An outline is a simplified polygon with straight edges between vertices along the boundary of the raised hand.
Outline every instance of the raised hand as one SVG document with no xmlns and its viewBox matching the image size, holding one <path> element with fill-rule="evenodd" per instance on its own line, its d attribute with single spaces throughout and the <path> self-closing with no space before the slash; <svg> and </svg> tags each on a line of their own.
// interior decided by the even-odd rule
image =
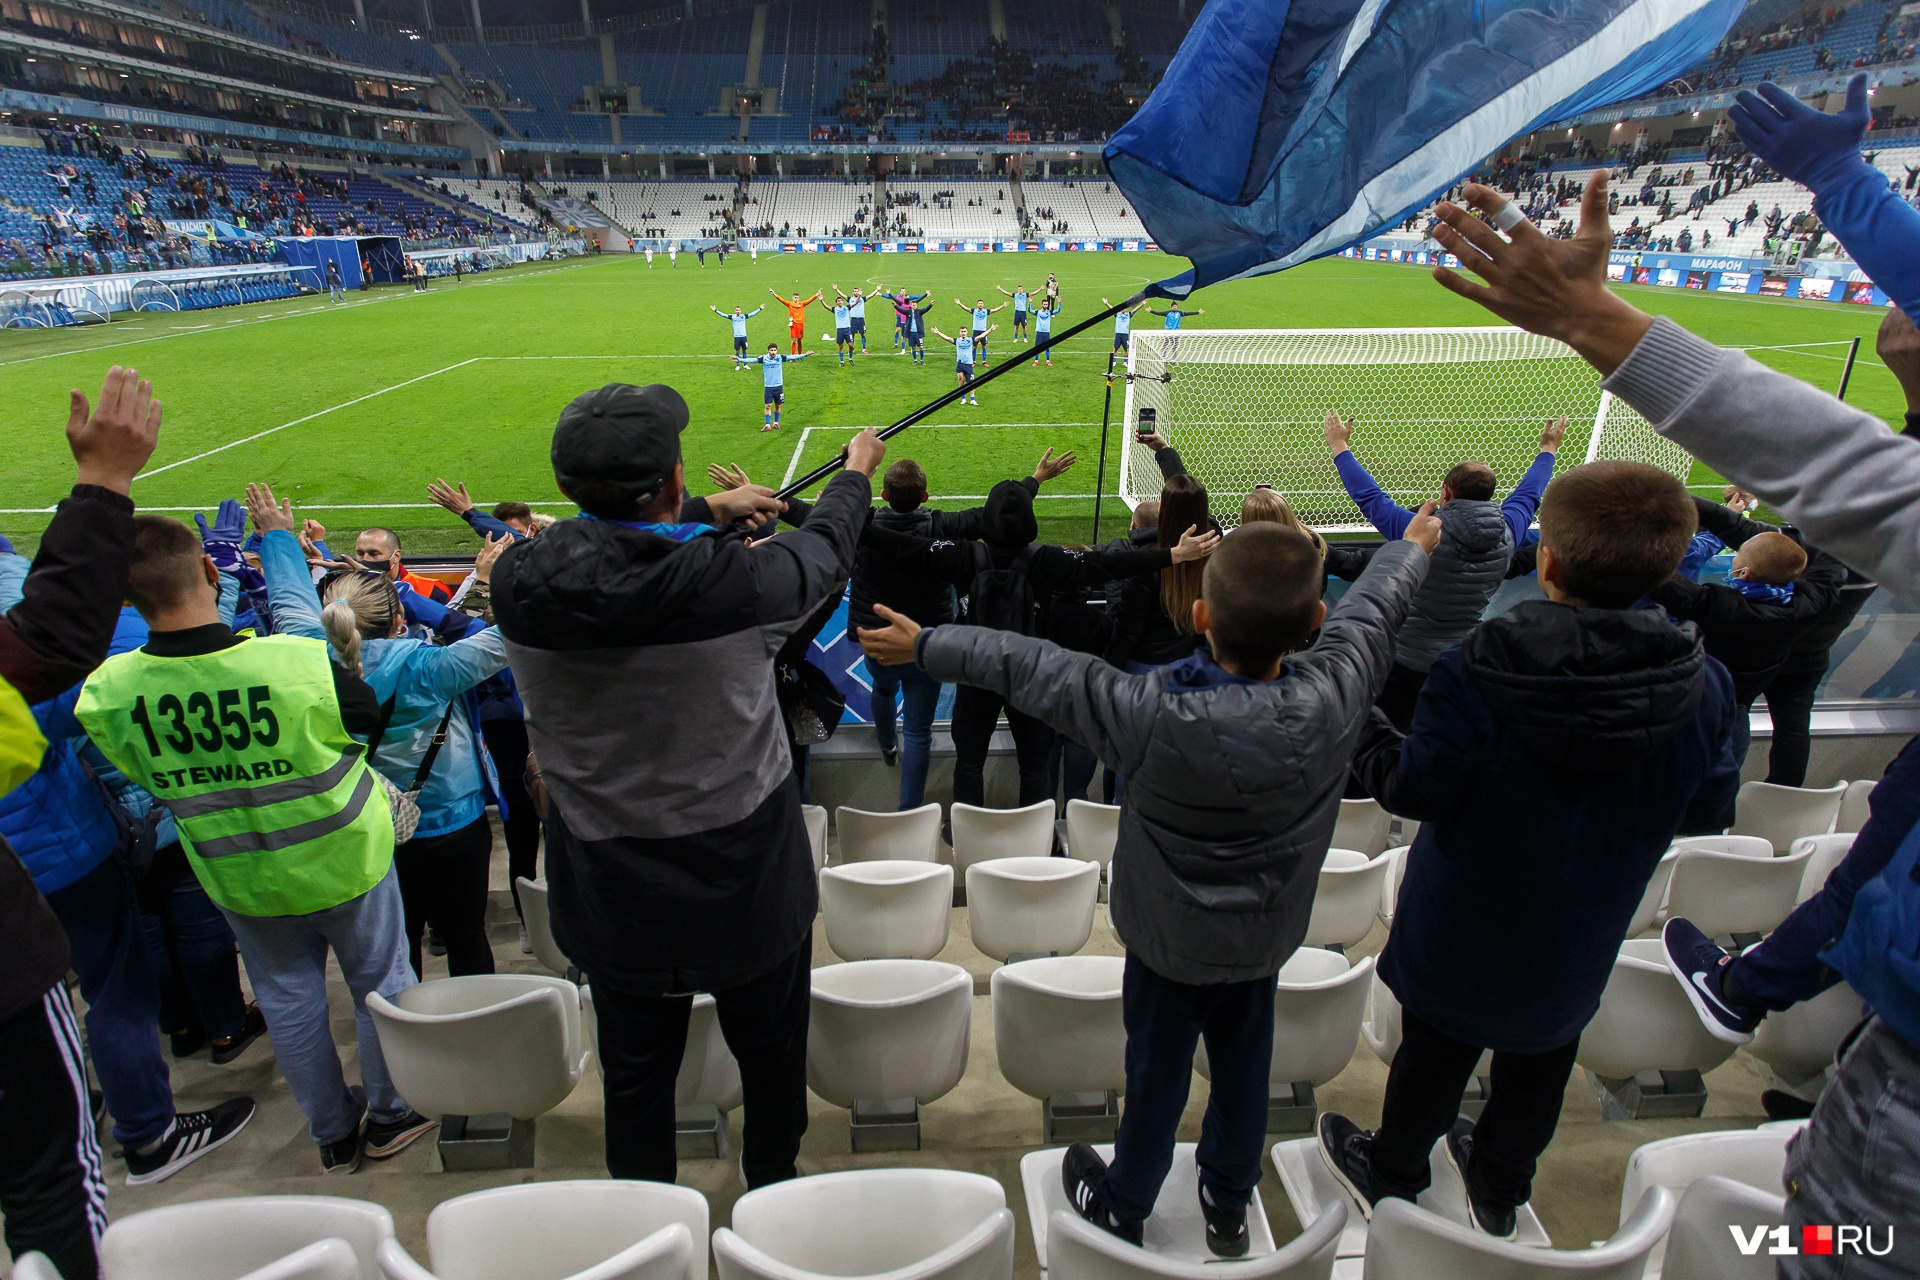
<svg viewBox="0 0 1920 1280">
<path fill-rule="evenodd" d="M 1050 446 L 1032 471 L 1032 478 L 1043 484 L 1070 469 L 1077 461 L 1076 455 L 1070 450 L 1056 458 Z"/>
<path fill-rule="evenodd" d="M 484 546 L 475 556 L 474 571 L 479 582 L 489 584 L 491 571 L 501 555 L 514 541 L 513 537 L 507 533 L 484 539 Z"/>
<path fill-rule="evenodd" d="M 140 379 L 137 370 L 115 366 L 107 373 L 97 406 L 90 406 L 87 397 L 77 389 L 71 390 L 66 436 L 77 465 L 76 483 L 99 486 L 126 496 L 132 481 L 148 461 L 156 445 L 163 405 L 152 398 L 151 383 Z"/>
<path fill-rule="evenodd" d="M 1734 485 L 1726 485 L 1723 491 L 1723 504 L 1741 514 L 1751 513 L 1759 507 L 1759 501 L 1756 496 Z"/>
<path fill-rule="evenodd" d="M 738 465 L 714 463 L 708 466 L 706 473 L 710 481 L 724 490 L 744 487 L 752 484 L 748 476 Z"/>
<path fill-rule="evenodd" d="M 1442 532 L 1442 523 L 1435 514 L 1436 503 L 1430 499 L 1419 508 L 1414 518 L 1402 535 L 1403 539 L 1419 546 L 1431 556 L 1439 544 Z"/>
<path fill-rule="evenodd" d="M 1336 455 L 1349 449 L 1355 423 L 1354 418 L 1348 417 L 1343 420 L 1337 411 L 1328 410 L 1323 421 L 1323 436 L 1331 452 Z"/>
<path fill-rule="evenodd" d="M 469 495 L 463 482 L 456 488 L 448 485 L 444 480 L 437 479 L 428 485 L 427 491 L 431 500 L 456 515 L 463 516 L 475 506 Z"/>
<path fill-rule="evenodd" d="M 886 447 L 873 428 L 867 428 L 854 437 L 848 444 L 846 452 L 847 457 L 846 468 L 871 477 L 884 459 Z"/>
<path fill-rule="evenodd" d="M 1194 527 L 1184 532 L 1171 552 L 1173 562 L 1177 564 L 1205 558 L 1218 548 L 1221 534 L 1213 530 Z"/>
<path fill-rule="evenodd" d="M 246 508 L 257 530 L 263 534 L 272 531 L 292 531 L 295 526 L 290 502 L 277 502 L 269 485 L 262 483 L 248 483 L 246 491 Z"/>
<path fill-rule="evenodd" d="M 1727 114 L 1747 147 L 1779 172 L 1819 194 L 1864 163 L 1857 147 L 1872 122 L 1867 102 L 1867 74 L 1861 73 L 1849 80 L 1843 109 L 1831 114 L 1810 107 L 1776 84 L 1762 83 L 1757 91 L 1741 91 Z"/>
<path fill-rule="evenodd" d="M 915 639 L 923 628 L 911 619 L 884 605 L 875 604 L 873 608 L 875 614 L 887 622 L 887 626 L 876 629 L 856 629 L 857 638 L 868 660 L 887 665 L 898 665 L 914 661 Z"/>
<path fill-rule="evenodd" d="M 1557 453 L 1565 437 L 1568 425 L 1568 417 L 1562 414 L 1550 421 L 1542 431 L 1539 450 L 1546 453 Z"/>
</svg>

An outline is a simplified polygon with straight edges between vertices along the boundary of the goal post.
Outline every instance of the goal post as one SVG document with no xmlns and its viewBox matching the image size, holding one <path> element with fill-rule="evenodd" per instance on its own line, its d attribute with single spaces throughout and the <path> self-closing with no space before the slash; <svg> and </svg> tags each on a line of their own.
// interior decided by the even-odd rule
<svg viewBox="0 0 1920 1280">
<path fill-rule="evenodd" d="M 1566 344 L 1511 327 L 1480 328 L 1136 331 L 1128 354 L 1119 486 L 1128 507 L 1158 496 L 1163 479 L 1151 451 L 1134 440 L 1142 409 L 1152 409 L 1157 429 L 1209 491 L 1211 510 L 1225 528 L 1237 524 L 1241 500 L 1256 484 L 1269 484 L 1286 496 L 1306 523 L 1329 532 L 1370 529 L 1342 484 L 1324 439 L 1322 421 L 1329 409 L 1355 420 L 1352 448 L 1357 459 L 1394 500 L 1409 508 L 1437 495 L 1445 472 L 1462 459 L 1478 459 L 1493 467 L 1503 496 L 1535 459 L 1542 427 L 1561 414 L 1569 419 L 1561 465 L 1607 457 L 1646 461 L 1687 481 L 1694 461 L 1622 401 L 1601 391 L 1599 375 Z"/>
</svg>

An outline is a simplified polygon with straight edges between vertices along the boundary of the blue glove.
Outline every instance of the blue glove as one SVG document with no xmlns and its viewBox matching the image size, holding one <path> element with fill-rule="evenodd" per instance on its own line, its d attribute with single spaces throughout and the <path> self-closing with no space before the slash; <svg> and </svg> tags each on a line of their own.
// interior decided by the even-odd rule
<svg viewBox="0 0 1920 1280">
<path fill-rule="evenodd" d="M 194 518 L 201 534 L 204 548 L 218 570 L 234 574 L 244 564 L 241 545 L 246 536 L 246 513 L 242 504 L 232 498 L 220 502 L 211 530 L 202 514 L 195 513 Z"/>
<path fill-rule="evenodd" d="M 1780 173 L 1806 186 L 1817 195 L 1834 188 L 1866 166 L 1857 148 L 1872 121 L 1867 104 L 1867 77 L 1863 72 L 1849 80 L 1845 108 L 1836 115 L 1814 110 L 1777 85 L 1762 82 L 1757 91 L 1742 91 L 1728 113 L 1743 143 Z"/>
</svg>

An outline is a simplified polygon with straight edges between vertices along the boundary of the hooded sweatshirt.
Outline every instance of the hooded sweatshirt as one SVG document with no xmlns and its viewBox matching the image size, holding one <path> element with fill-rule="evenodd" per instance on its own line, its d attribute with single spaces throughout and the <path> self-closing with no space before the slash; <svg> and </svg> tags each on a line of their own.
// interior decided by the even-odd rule
<svg viewBox="0 0 1920 1280">
<path fill-rule="evenodd" d="M 1698 631 L 1651 609 L 1618 610 L 1529 601 L 1482 625 L 1435 663 L 1404 737 L 1377 715 L 1354 769 L 1388 811 L 1421 822 L 1378 973 L 1405 1006 L 1461 1043 L 1510 1052 L 1543 1053 L 1576 1038 L 1597 1009 L 1626 929 L 1660 857 L 1677 835 L 1721 830 L 1729 823 L 1740 774 L 1731 744 L 1736 707 L 1731 676 L 1706 653 Z"/>
</svg>

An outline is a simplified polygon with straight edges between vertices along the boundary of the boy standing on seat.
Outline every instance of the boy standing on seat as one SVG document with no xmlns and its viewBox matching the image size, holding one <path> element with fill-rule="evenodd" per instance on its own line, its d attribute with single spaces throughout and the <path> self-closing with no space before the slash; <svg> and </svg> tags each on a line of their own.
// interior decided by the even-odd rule
<svg viewBox="0 0 1920 1280">
<path fill-rule="evenodd" d="M 1512 1240 L 1539 1155 L 1552 1139 L 1582 1030 L 1596 1012 L 1629 923 L 1658 861 L 1675 835 L 1720 830 L 1730 821 L 1737 783 L 1734 682 L 1691 626 L 1635 604 L 1674 573 L 1695 531 L 1693 504 L 1679 480 L 1647 464 L 1606 460 L 1574 468 L 1548 485 L 1539 512 L 1538 579 L 1544 595 L 1480 625 L 1435 662 L 1404 735 L 1378 711 L 1353 771 L 1388 812 L 1421 821 L 1378 974 L 1402 1005 L 1403 1039 L 1390 1068 L 1380 1128 L 1371 1134 L 1335 1112 L 1321 1115 L 1321 1157 L 1367 1217 L 1383 1196 L 1413 1199 L 1430 1184 L 1429 1155 L 1437 1139 L 1467 1188 L 1468 1217 L 1477 1231 Z M 1457 1116 L 1459 1100 L 1483 1051 L 1493 1050 L 1492 1093 L 1477 1123 Z"/>
<path fill-rule="evenodd" d="M 1192 622 L 1210 644 L 1178 663 L 1137 676 L 1051 643 L 1001 630 L 956 626 L 922 627 L 880 605 L 873 611 L 892 625 L 859 633 L 870 660 L 918 663 L 930 678 L 982 687 L 1092 750 L 1108 769 L 1128 778 L 1113 866 L 1112 917 L 1127 951 L 1123 988 L 1128 1101 L 1110 1166 L 1083 1142 L 1066 1151 L 1061 1174 L 1070 1201 L 1088 1221 L 1136 1245 L 1171 1165 L 1176 1129 L 1186 1103 L 1196 1043 L 1204 1037 L 1212 1067 L 1211 1095 L 1198 1154 L 1200 1198 L 1210 1251 L 1227 1258 L 1247 1253 L 1246 1205 L 1259 1178 L 1266 1124 L 1277 971 L 1304 939 L 1320 867 L 1330 842 L 1350 759 L 1392 659 L 1393 639 L 1441 535 L 1429 503 L 1400 540 L 1383 547 L 1330 619 L 1321 598 L 1322 557 L 1308 537 L 1277 524 L 1246 525 L 1227 536 L 1209 558 Z"/>
</svg>

